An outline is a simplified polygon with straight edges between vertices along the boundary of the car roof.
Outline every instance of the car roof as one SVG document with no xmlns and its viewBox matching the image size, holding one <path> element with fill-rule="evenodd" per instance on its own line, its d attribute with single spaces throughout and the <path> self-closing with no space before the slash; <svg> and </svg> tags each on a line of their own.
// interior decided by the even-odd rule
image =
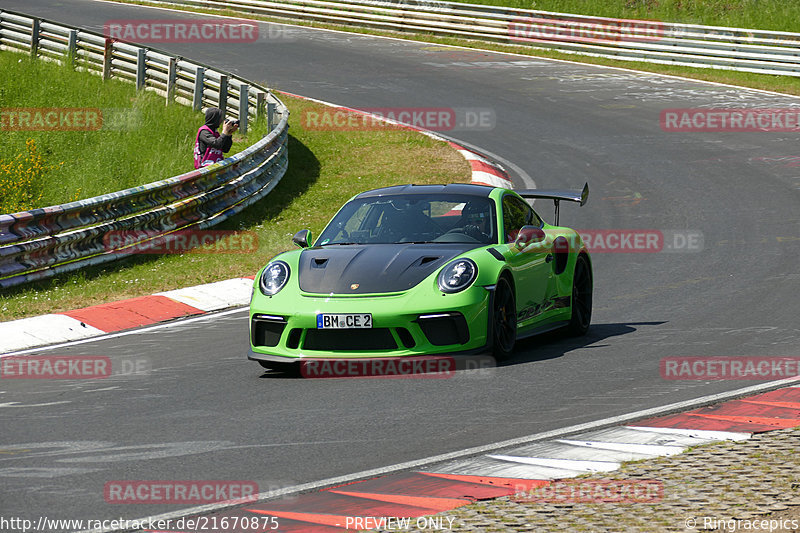
<svg viewBox="0 0 800 533">
<path fill-rule="evenodd" d="M 386 187 L 367 191 L 357 195 L 355 198 L 362 198 L 382 196 L 417 194 L 423 195 L 440 194 L 456 194 L 480 197 L 488 197 L 496 187 L 475 184 L 459 183 L 443 185 L 415 185 L 411 184 Z"/>
</svg>

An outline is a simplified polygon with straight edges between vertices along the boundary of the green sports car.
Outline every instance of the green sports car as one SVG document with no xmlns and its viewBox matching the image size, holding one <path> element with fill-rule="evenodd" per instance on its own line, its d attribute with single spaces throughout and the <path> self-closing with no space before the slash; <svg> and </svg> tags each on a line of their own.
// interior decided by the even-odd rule
<svg viewBox="0 0 800 533">
<path fill-rule="evenodd" d="M 277 255 L 256 275 L 250 309 L 250 358 L 268 369 L 304 360 L 374 358 L 491 353 L 500 360 L 511 355 L 517 339 L 563 327 L 576 336 L 587 332 L 591 318 L 593 278 L 590 257 L 577 231 L 545 223 L 525 199 L 543 198 L 555 201 L 557 225 L 559 201 L 587 202 L 588 184 L 580 191 L 515 190 L 471 184 L 391 186 L 358 194 L 340 209 L 313 244 L 310 230 L 301 230 L 291 240 L 301 248 Z"/>
</svg>

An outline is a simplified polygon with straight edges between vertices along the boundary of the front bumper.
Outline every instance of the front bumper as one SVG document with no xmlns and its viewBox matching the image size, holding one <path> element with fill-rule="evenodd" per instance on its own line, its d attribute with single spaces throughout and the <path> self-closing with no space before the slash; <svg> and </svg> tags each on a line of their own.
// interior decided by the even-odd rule
<svg viewBox="0 0 800 533">
<path fill-rule="evenodd" d="M 276 362 L 288 362 L 309 359 L 337 359 L 391 357 L 463 353 L 478 353 L 487 347 L 490 303 L 493 287 L 473 286 L 458 294 L 428 293 L 424 298 L 416 291 L 388 295 L 334 296 L 303 294 L 293 296 L 288 294 L 265 297 L 256 290 L 250 309 L 250 345 L 249 359 Z M 373 327 L 368 329 L 317 329 L 317 315 L 321 313 L 372 313 Z"/>
</svg>

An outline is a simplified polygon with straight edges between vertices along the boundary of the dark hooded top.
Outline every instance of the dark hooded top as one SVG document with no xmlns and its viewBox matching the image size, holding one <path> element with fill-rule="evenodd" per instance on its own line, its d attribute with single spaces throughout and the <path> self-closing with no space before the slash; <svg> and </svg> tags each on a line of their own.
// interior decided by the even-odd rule
<svg viewBox="0 0 800 533">
<path fill-rule="evenodd" d="M 202 130 L 199 135 L 199 143 L 200 153 L 204 154 L 209 146 L 220 150 L 224 153 L 230 150 L 233 142 L 231 135 L 222 134 L 217 138 L 210 132 L 206 130 Z M 205 117 L 205 125 L 215 132 L 223 120 L 223 114 L 220 109 L 214 107 L 206 110 Z"/>
</svg>

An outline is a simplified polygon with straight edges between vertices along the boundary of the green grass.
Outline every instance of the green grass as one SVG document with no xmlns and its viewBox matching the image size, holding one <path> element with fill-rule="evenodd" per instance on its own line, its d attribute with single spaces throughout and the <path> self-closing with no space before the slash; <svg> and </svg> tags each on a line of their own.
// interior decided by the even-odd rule
<svg viewBox="0 0 800 533">
<path fill-rule="evenodd" d="M 521 9 L 530 9 L 616 18 L 643 19 L 706 25 L 762 29 L 795 32 L 800 32 L 800 3 L 792 0 L 598 0 L 453 0 L 458 2 L 502 6 Z"/>
<path fill-rule="evenodd" d="M 258 251 L 253 253 L 158 255 L 143 255 L 5 291 L 0 300 L 0 321 L 65 310 L 172 289 L 254 274 L 275 254 L 293 247 L 290 236 L 300 229 L 310 228 L 316 236 L 337 209 L 354 194 L 375 187 L 403 183 L 444 183 L 470 180 L 469 166 L 460 155 L 446 144 L 411 131 L 395 129 L 384 131 L 311 131 L 304 129 L 302 119 L 305 111 L 322 112 L 327 108 L 307 101 L 284 97 L 284 101 L 290 109 L 289 170 L 275 189 L 264 199 L 214 229 L 254 231 L 258 241 Z"/>
<path fill-rule="evenodd" d="M 165 99 L 149 91 L 137 92 L 133 84 L 111 79 L 105 82 L 98 76 L 79 71 L 51 62 L 32 60 L 28 55 L 2 50 L 0 57 L 0 108 L 78 108 L 99 109 L 102 117 L 102 128 L 91 131 L 17 131 L 6 127 L 0 131 L 0 160 L 9 161 L 26 152 L 26 142 L 33 140 L 47 170 L 38 177 L 34 195 L 23 207 L 10 201 L 11 195 L 0 187 L 0 213 L 53 205 L 116 191 L 177 175 L 193 170 L 192 152 L 196 131 L 203 122 L 203 114 L 185 106 L 175 104 L 165 105 Z M 232 154 L 255 142 L 266 130 L 266 126 L 261 125 L 249 132 L 248 137 L 236 135 Z"/>
</svg>

